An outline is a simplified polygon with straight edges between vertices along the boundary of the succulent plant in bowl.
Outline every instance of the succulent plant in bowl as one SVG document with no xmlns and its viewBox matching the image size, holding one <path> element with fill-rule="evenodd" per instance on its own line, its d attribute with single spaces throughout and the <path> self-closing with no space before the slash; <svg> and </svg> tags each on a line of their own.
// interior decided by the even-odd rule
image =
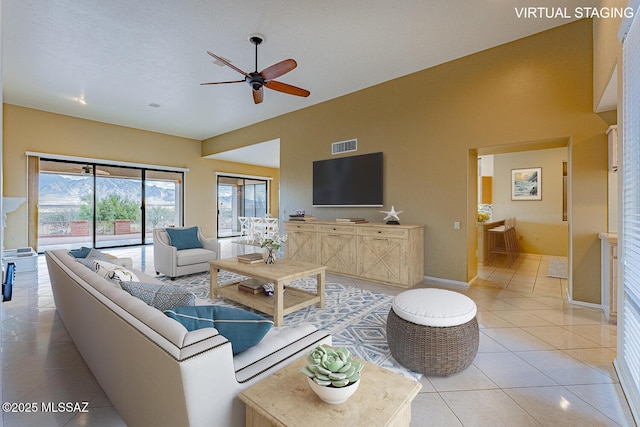
<svg viewBox="0 0 640 427">
<path fill-rule="evenodd" d="M 307 365 L 300 371 L 306 376 L 310 387 L 319 398 L 325 402 L 331 404 L 340 404 L 344 402 L 357 390 L 360 383 L 360 373 L 363 368 L 363 364 L 355 360 L 353 360 L 349 352 L 344 346 L 336 349 L 328 346 L 318 346 L 307 355 Z"/>
<path fill-rule="evenodd" d="M 349 351 L 344 347 L 340 347 L 336 349 L 328 346 L 318 346 L 307 355 L 307 365 L 300 371 L 321 386 L 340 388 L 356 382 L 360 379 L 360 373 L 363 367 L 361 363 L 352 358 Z"/>
</svg>

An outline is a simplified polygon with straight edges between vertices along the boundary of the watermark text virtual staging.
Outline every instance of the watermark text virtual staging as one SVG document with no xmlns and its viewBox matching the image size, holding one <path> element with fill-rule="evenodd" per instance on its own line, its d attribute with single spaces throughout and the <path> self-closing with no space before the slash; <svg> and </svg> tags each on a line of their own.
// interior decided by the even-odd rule
<svg viewBox="0 0 640 427">
<path fill-rule="evenodd" d="M 630 7 L 577 7 L 573 8 L 561 7 L 515 7 L 515 13 L 517 18 L 532 19 L 553 19 L 557 18 L 564 19 L 599 18 L 634 18 L 634 10 Z"/>
</svg>

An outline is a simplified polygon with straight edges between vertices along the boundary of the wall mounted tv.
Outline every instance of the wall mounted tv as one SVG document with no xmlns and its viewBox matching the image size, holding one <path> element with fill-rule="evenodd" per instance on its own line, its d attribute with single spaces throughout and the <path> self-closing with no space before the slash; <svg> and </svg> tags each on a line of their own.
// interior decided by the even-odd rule
<svg viewBox="0 0 640 427">
<path fill-rule="evenodd" d="M 378 207 L 383 206 L 383 152 L 315 161 L 313 163 L 313 207 Z"/>
</svg>

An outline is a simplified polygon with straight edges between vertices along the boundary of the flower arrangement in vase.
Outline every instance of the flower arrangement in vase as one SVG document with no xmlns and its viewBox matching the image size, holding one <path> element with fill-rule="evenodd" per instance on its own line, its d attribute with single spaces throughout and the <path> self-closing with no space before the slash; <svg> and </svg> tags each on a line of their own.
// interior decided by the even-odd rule
<svg viewBox="0 0 640 427">
<path fill-rule="evenodd" d="M 264 235 L 258 237 L 257 242 L 264 250 L 263 255 L 264 262 L 267 264 L 275 264 L 277 257 L 277 252 L 280 248 L 287 238 L 287 235 L 285 234 L 281 236 L 277 234 L 273 235 Z"/>
<path fill-rule="evenodd" d="M 350 352 L 344 347 L 340 347 L 336 349 L 328 346 L 318 346 L 307 355 L 307 365 L 300 371 L 305 375 L 312 390 L 318 395 L 321 400 L 331 404 L 339 404 L 344 402 L 357 390 L 360 379 L 360 373 L 363 369 L 364 365 L 351 357 Z"/>
<path fill-rule="evenodd" d="M 477 221 L 480 222 L 484 222 L 488 221 L 490 217 L 488 213 L 480 213 L 480 211 L 477 215 Z"/>
</svg>

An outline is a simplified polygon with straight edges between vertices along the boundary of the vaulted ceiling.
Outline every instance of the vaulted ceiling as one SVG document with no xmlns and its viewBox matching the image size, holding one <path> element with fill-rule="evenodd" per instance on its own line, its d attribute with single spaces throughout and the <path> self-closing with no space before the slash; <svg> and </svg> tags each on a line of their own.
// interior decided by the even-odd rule
<svg viewBox="0 0 640 427">
<path fill-rule="evenodd" d="M 8 103 L 93 120 L 201 140 L 337 97 L 566 23 L 573 19 L 519 18 L 517 11 L 522 6 L 537 6 L 538 0 L 327 0 L 323 1 L 301 0 L 71 0 L 57 1 L 35 0 L 4 0 L 2 14 L 2 35 L 3 99 Z M 296 59 L 298 67 L 276 80 L 308 89 L 312 95 L 303 98 L 265 89 L 264 102 L 254 105 L 249 85 L 243 84 L 200 86 L 202 82 L 236 80 L 243 77 L 229 67 L 216 65 L 207 50 L 222 56 L 244 71 L 254 71 L 254 46 L 247 41 L 251 33 L 262 33 L 267 39 L 259 48 L 258 71 L 287 58 Z M 561 0 L 544 6 L 565 7 L 570 12 L 576 7 L 596 3 L 582 0 Z"/>
</svg>

